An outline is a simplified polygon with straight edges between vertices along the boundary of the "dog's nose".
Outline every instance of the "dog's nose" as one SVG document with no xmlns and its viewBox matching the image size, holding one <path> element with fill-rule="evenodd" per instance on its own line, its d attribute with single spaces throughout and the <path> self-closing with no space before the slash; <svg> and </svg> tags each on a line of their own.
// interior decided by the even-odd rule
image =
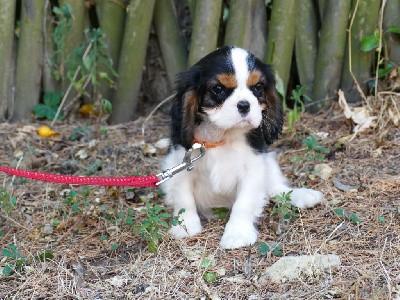
<svg viewBox="0 0 400 300">
<path fill-rule="evenodd" d="M 237 103 L 237 107 L 240 114 L 247 114 L 249 112 L 250 108 L 250 103 L 247 101 L 242 100 Z"/>
</svg>

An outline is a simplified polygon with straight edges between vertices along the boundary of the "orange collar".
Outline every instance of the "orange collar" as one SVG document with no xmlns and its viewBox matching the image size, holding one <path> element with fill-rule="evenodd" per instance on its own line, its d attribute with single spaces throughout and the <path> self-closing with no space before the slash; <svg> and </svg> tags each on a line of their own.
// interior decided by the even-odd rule
<svg viewBox="0 0 400 300">
<path fill-rule="evenodd" d="M 209 142 L 195 138 L 193 139 L 193 143 L 198 143 L 203 144 L 206 149 L 210 149 L 218 147 L 224 145 L 225 143 L 224 141 L 216 142 Z"/>
</svg>

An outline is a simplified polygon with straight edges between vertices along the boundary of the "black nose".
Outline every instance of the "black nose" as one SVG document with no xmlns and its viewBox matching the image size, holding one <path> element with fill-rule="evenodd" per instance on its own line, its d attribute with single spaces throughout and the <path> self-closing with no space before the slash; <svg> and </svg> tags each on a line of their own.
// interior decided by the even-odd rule
<svg viewBox="0 0 400 300">
<path fill-rule="evenodd" d="M 242 114 L 247 114 L 249 112 L 250 108 L 250 103 L 247 101 L 242 101 L 244 100 L 240 101 L 237 104 L 238 111 Z"/>
</svg>

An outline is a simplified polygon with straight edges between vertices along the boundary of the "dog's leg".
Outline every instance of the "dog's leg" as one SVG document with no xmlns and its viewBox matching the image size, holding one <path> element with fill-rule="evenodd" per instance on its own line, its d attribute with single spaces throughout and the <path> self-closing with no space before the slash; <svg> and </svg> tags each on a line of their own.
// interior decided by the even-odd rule
<svg viewBox="0 0 400 300">
<path fill-rule="evenodd" d="M 284 192 L 286 193 L 292 190 L 291 197 L 291 204 L 302 209 L 303 209 L 312 207 L 321 202 L 324 198 L 321 192 L 306 188 L 292 188 L 285 177 L 282 173 L 276 160 L 275 155 L 272 151 L 264 156 L 265 162 L 265 168 L 267 168 L 267 179 L 266 177 L 267 192 L 269 196 L 273 196 Z"/>
<path fill-rule="evenodd" d="M 165 203 L 172 206 L 176 217 L 183 208 L 184 212 L 180 214 L 182 222 L 180 225 L 174 226 L 168 232 L 177 238 L 182 238 L 200 233 L 202 231 L 202 227 L 199 216 L 197 212 L 195 201 L 192 189 L 193 185 L 193 180 L 191 175 L 185 171 L 176 175 L 161 185 L 161 187 L 166 194 Z M 185 152 L 183 148 L 175 149 L 167 156 L 163 168 L 167 169 L 177 165 L 181 162 Z"/>
<path fill-rule="evenodd" d="M 260 168 L 260 163 L 262 163 L 262 157 L 259 157 L 259 159 L 246 169 L 250 170 L 244 174 L 243 174 L 237 188 L 237 196 L 231 211 L 230 218 L 225 228 L 224 234 L 221 239 L 220 246 L 226 249 L 233 249 L 254 244 L 257 240 L 258 232 L 255 226 L 258 217 L 262 216 L 263 208 L 267 201 L 265 197 L 265 185 L 264 181 L 265 175 L 265 171 Z"/>
</svg>

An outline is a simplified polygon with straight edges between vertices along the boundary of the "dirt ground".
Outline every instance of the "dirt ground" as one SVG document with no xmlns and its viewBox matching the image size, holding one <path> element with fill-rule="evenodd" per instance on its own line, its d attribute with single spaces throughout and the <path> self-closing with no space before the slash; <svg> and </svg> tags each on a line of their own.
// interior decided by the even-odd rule
<svg viewBox="0 0 400 300">
<path fill-rule="evenodd" d="M 131 222 L 127 220 L 128 212 L 135 212 L 134 224 L 142 223 L 144 216 L 140 211 L 147 201 L 162 206 L 162 193 L 153 189 L 141 189 L 68 186 L 21 179 L 1 174 L 2 192 L 15 197 L 17 206 L 6 213 L 9 197 L 3 197 L 0 215 L 0 251 L 10 244 L 16 245 L 19 251 L 18 258 L 28 258 L 22 268 L 8 276 L 0 275 L 0 299 L 254 299 L 400 299 L 400 130 L 385 120 L 386 113 L 379 114 L 379 125 L 360 134 L 352 142 L 341 143 L 340 139 L 351 134 L 352 126 L 337 107 L 318 115 L 307 115 L 297 124 L 295 133 L 284 132 L 279 141 L 274 144 L 284 173 L 289 177 L 294 186 L 305 186 L 320 190 L 325 194 L 326 201 L 315 208 L 299 212 L 296 219 L 279 226 L 277 218 L 271 216 L 272 203 L 266 209 L 259 225 L 260 236 L 257 245 L 227 252 L 219 247 L 225 221 L 217 220 L 205 223 L 205 230 L 197 236 L 178 241 L 165 234 L 159 243 L 157 254 L 149 251 L 146 241 L 133 231 Z M 166 150 L 157 148 L 155 155 L 146 156 L 141 145 L 141 118 L 135 122 L 116 126 L 102 127 L 94 120 L 81 120 L 59 125 L 54 128 L 60 134 L 48 139 L 41 138 L 35 133 L 40 123 L 0 125 L 0 165 L 65 174 L 87 174 L 105 176 L 148 174 L 159 171 L 158 166 Z M 293 283 L 260 283 L 260 275 L 280 257 L 270 254 L 259 254 L 259 242 L 275 242 L 282 246 L 283 255 L 322 254 L 338 254 L 342 265 L 331 272 L 308 277 Z M 156 115 L 147 123 L 145 141 L 151 145 L 168 136 L 169 119 L 164 115 Z M 322 162 L 305 160 L 307 153 L 301 141 L 313 132 L 323 146 L 331 149 Z M 324 162 L 334 170 L 326 181 L 313 173 L 314 166 Z M 334 213 L 337 208 L 358 218 L 359 222 Z M 206 271 L 216 275 L 216 281 L 207 282 L 203 276 Z M 4 251 L 0 257 L 0 268 L 14 260 L 4 257 Z M 205 268 L 203 263 L 206 258 L 211 263 Z M 68 193 L 71 189 L 77 194 L 73 197 Z"/>
</svg>

